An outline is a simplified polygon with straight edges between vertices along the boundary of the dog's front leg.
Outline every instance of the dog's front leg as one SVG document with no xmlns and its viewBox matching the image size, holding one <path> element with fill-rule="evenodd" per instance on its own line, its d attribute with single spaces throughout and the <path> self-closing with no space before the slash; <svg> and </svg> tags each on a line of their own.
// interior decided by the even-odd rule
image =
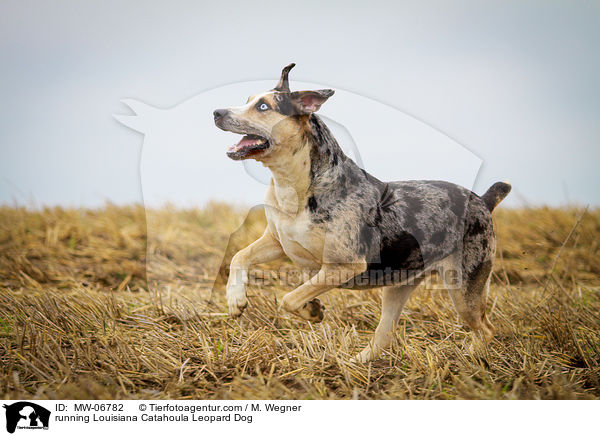
<svg viewBox="0 0 600 436">
<path fill-rule="evenodd" d="M 230 315 L 235 316 L 240 316 L 247 305 L 246 288 L 248 281 L 248 269 L 253 265 L 278 259 L 284 256 L 283 250 L 279 242 L 267 228 L 262 236 L 252 244 L 236 253 L 232 259 L 230 267 L 230 271 L 226 289 L 226 293 Z"/>
<path fill-rule="evenodd" d="M 334 265 L 323 265 L 317 274 L 290 293 L 286 294 L 282 300 L 281 306 L 286 310 L 312 322 L 319 322 L 323 320 L 324 315 L 323 311 L 324 307 L 316 297 L 321 294 L 333 288 L 335 288 L 347 282 L 357 275 L 365 271 L 366 267 L 366 263 L 358 264 Z"/>
</svg>

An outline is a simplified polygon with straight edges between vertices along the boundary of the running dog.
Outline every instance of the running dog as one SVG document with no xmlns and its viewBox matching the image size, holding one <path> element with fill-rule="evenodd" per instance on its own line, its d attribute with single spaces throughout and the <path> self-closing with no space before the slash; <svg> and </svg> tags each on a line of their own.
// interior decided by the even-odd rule
<svg viewBox="0 0 600 436">
<path fill-rule="evenodd" d="M 321 322 L 324 316 L 324 307 L 316 297 L 333 288 L 361 289 L 383 287 L 381 318 L 373 339 L 353 360 L 363 363 L 376 358 L 391 344 L 401 312 L 408 298 L 429 271 L 454 272 L 449 288 L 456 309 L 467 324 L 487 343 L 493 336 L 495 330 L 484 314 L 496 244 L 491 212 L 510 191 L 511 185 L 501 182 L 496 183 L 481 197 L 467 189 L 445 181 L 407 181 L 383 182 L 363 170 L 344 153 L 323 121 L 315 113 L 334 93 L 332 89 L 290 91 L 288 75 L 294 63 L 283 68 L 280 80 L 274 89 L 249 97 L 245 105 L 214 110 L 214 122 L 220 129 L 244 135 L 240 141 L 227 150 L 227 155 L 234 160 L 257 159 L 273 173 L 265 198 L 266 230 L 259 239 L 233 256 L 226 291 L 231 316 L 239 316 L 247 305 L 246 289 L 249 267 L 286 256 L 298 266 L 316 271 L 312 277 L 283 298 L 281 305 L 285 310 L 312 322 Z"/>
</svg>

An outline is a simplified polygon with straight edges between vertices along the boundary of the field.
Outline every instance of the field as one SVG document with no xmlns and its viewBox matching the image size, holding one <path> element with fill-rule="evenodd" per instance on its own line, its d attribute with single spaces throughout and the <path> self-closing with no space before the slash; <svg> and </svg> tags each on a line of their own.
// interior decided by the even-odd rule
<svg viewBox="0 0 600 436">
<path fill-rule="evenodd" d="M 384 358 L 367 365 L 349 363 L 349 358 L 365 345 L 376 327 L 380 311 L 379 291 L 332 291 L 321 299 L 327 308 L 324 322 L 312 325 L 278 310 L 278 301 L 290 288 L 273 279 L 263 286 L 250 286 L 250 307 L 238 321 L 225 316 L 226 305 L 220 282 L 213 288 L 214 267 L 220 265 L 229 237 L 245 219 L 240 209 L 214 203 L 201 210 L 161 209 L 146 213 L 141 206 L 119 207 L 108 205 L 100 210 L 0 208 L 0 399 L 336 399 L 600 399 L 600 210 L 545 208 L 495 211 L 499 246 L 488 307 L 489 318 L 498 331 L 495 339 L 488 347 L 469 354 L 470 332 L 459 321 L 446 292 L 429 287 L 415 293 L 404 310 L 394 347 Z M 237 232 L 225 257 L 262 234 L 265 216 L 256 210 L 247 218 L 243 232 Z M 284 270 L 292 265 L 285 261 L 268 267 Z"/>
</svg>

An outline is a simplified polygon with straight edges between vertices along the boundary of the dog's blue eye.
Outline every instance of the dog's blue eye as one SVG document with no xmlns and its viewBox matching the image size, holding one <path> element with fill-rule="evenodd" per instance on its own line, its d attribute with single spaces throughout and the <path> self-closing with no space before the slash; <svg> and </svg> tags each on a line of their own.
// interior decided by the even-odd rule
<svg viewBox="0 0 600 436">
<path fill-rule="evenodd" d="M 265 111 L 269 109 L 269 106 L 265 103 L 263 103 L 259 105 L 258 108 L 261 111 Z"/>
</svg>

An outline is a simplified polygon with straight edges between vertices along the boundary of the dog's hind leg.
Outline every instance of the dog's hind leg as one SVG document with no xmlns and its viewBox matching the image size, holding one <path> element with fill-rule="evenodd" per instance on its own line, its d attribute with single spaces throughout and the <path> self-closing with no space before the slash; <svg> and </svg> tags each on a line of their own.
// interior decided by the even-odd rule
<svg viewBox="0 0 600 436">
<path fill-rule="evenodd" d="M 494 328 L 486 316 L 486 304 L 492 269 L 492 261 L 488 259 L 479 263 L 474 267 L 464 272 L 464 279 L 461 287 L 456 289 L 450 289 L 450 294 L 456 309 L 460 316 L 464 321 L 474 332 L 476 337 L 482 340 L 484 344 L 489 343 L 494 335 Z"/>
<path fill-rule="evenodd" d="M 347 282 L 357 275 L 365 271 L 366 267 L 366 262 L 356 264 L 340 265 L 323 265 L 317 274 L 291 292 L 285 295 L 281 303 L 282 308 L 303 318 L 312 322 L 319 322 L 323 320 L 324 314 L 324 307 L 316 297 Z"/>
<path fill-rule="evenodd" d="M 383 289 L 382 300 L 382 315 L 374 336 L 370 343 L 356 356 L 352 360 L 352 361 L 365 363 L 380 356 L 383 350 L 389 346 L 392 342 L 399 318 L 406 303 L 412 293 L 420 284 L 417 284 L 386 287 Z"/>
</svg>

